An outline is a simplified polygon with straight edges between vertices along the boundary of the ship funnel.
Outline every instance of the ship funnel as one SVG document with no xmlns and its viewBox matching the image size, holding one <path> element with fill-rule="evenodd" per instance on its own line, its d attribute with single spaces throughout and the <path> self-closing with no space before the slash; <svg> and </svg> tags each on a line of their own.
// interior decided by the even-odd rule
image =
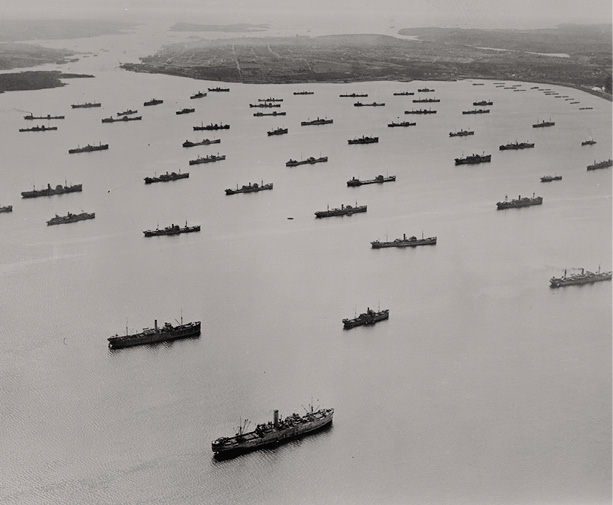
<svg viewBox="0 0 613 505">
<path fill-rule="evenodd" d="M 278 427 L 279 421 L 279 412 L 278 410 L 274 410 L 273 413 L 274 426 L 277 427 Z"/>
<path fill-rule="evenodd" d="M 157 321 L 157 320 L 158 319 L 154 320 L 154 328 L 157 333 L 158 328 Z"/>
</svg>

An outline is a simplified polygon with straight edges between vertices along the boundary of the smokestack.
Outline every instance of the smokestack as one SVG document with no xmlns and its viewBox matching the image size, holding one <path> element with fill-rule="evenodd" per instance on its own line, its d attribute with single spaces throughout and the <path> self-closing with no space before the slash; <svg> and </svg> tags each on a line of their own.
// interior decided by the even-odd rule
<svg viewBox="0 0 613 505">
<path fill-rule="evenodd" d="M 157 320 L 158 319 L 154 320 L 154 328 L 156 332 L 158 331 Z"/>
<path fill-rule="evenodd" d="M 278 410 L 274 410 L 273 414 L 274 426 L 277 427 L 278 427 L 279 421 L 279 412 Z"/>
</svg>

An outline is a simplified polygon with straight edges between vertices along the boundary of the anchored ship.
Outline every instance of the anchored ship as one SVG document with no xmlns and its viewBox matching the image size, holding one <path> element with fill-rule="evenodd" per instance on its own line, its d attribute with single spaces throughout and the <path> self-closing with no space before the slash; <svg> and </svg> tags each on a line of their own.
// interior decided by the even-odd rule
<svg viewBox="0 0 613 505">
<path fill-rule="evenodd" d="M 88 108 L 101 107 L 101 103 L 91 102 L 85 102 L 87 103 L 79 104 L 73 104 L 70 106 L 74 109 L 79 108 Z"/>
<path fill-rule="evenodd" d="M 493 105 L 493 102 L 491 101 L 483 100 L 481 101 L 473 102 L 473 106 L 489 106 Z"/>
<path fill-rule="evenodd" d="M 310 157 L 305 160 L 298 161 L 296 160 L 290 159 L 286 164 L 287 167 L 292 167 L 301 165 L 306 164 L 313 164 L 321 162 L 325 162 L 329 161 L 327 156 L 324 157 L 317 158 L 311 157 Z"/>
<path fill-rule="evenodd" d="M 200 232 L 201 227 L 200 225 L 188 226 L 186 221 L 185 227 L 181 227 L 178 225 L 172 224 L 162 229 L 158 227 L 154 230 L 147 230 L 143 231 L 145 237 L 159 236 L 168 235 L 178 235 L 184 233 Z"/>
<path fill-rule="evenodd" d="M 361 136 L 363 137 L 353 139 L 349 139 L 348 142 L 349 145 L 359 144 L 363 144 L 378 143 L 379 139 L 378 137 L 373 137 Z"/>
<path fill-rule="evenodd" d="M 13 207 L 12 205 L 8 205 L 6 206 L 0 206 L 0 213 L 9 213 L 13 211 Z"/>
<path fill-rule="evenodd" d="M 349 329 L 353 328 L 357 326 L 368 325 L 373 325 L 378 322 L 389 319 L 389 309 L 386 309 L 378 311 L 371 310 L 370 308 L 367 308 L 367 311 L 352 319 L 346 318 L 342 320 L 344 327 L 344 329 Z"/>
<path fill-rule="evenodd" d="M 50 196 L 67 193 L 78 192 L 82 192 L 82 184 L 70 185 L 63 185 L 59 184 L 53 189 L 50 184 L 47 184 L 47 188 L 36 190 L 35 188 L 31 191 L 21 192 L 22 198 L 32 198 L 44 196 Z"/>
<path fill-rule="evenodd" d="M 156 319 L 154 322 L 154 328 L 144 328 L 142 332 L 134 334 L 127 334 L 123 336 L 116 335 L 107 339 L 109 348 L 115 349 L 155 343 L 193 337 L 199 337 L 201 333 L 201 321 L 185 323 L 184 325 L 181 317 L 181 324 L 174 326 L 167 322 L 161 327 L 158 327 Z"/>
<path fill-rule="evenodd" d="M 300 91 L 296 92 L 293 92 L 294 95 L 312 95 L 315 93 L 312 91 Z"/>
<path fill-rule="evenodd" d="M 581 146 L 592 145 L 596 144 L 597 142 L 592 139 L 588 139 L 590 140 L 583 141 L 581 142 Z"/>
<path fill-rule="evenodd" d="M 208 130 L 212 130 L 229 129 L 231 125 L 225 124 L 216 124 L 211 123 L 210 125 L 206 125 L 206 126 L 201 123 L 201 126 L 194 126 L 193 129 L 195 131 Z"/>
<path fill-rule="evenodd" d="M 340 94 L 339 97 L 348 97 L 352 98 L 361 97 L 368 97 L 368 94 L 362 94 L 352 93 L 350 94 Z"/>
<path fill-rule="evenodd" d="M 208 155 L 202 158 L 199 154 L 196 159 L 192 160 L 189 161 L 189 165 L 194 165 L 198 164 L 214 162 L 226 159 L 226 155 L 221 155 L 217 154 L 219 155 Z"/>
<path fill-rule="evenodd" d="M 464 136 L 474 135 L 474 131 L 465 130 L 461 129 L 460 131 L 452 132 L 449 133 L 450 138 L 451 137 Z"/>
<path fill-rule="evenodd" d="M 190 96 L 190 99 L 197 99 L 202 98 L 207 96 L 207 93 L 198 91 L 200 92 L 195 93 L 195 94 Z"/>
<path fill-rule="evenodd" d="M 231 458 L 252 451 L 273 446 L 299 438 L 330 426 L 333 420 L 334 409 L 320 409 L 315 412 L 312 405 L 303 417 L 295 413 L 283 420 L 279 415 L 278 410 L 274 410 L 272 422 L 257 425 L 255 431 L 245 432 L 247 421 L 239 427 L 235 435 L 230 437 L 221 437 L 212 442 L 211 447 L 216 459 Z"/>
<path fill-rule="evenodd" d="M 520 194 L 517 199 L 512 200 L 508 200 L 506 194 L 504 202 L 497 202 L 497 210 L 502 210 L 510 208 L 515 208 L 526 207 L 536 205 L 541 205 L 543 201 L 543 196 L 535 197 L 534 192 L 532 198 L 528 197 L 524 197 L 522 198 Z"/>
<path fill-rule="evenodd" d="M 376 103 L 378 102 L 366 103 L 357 102 L 353 104 L 356 107 L 373 106 L 374 107 L 381 106 L 385 106 L 385 103 Z"/>
<path fill-rule="evenodd" d="M 514 143 L 510 143 L 505 145 L 500 145 L 499 150 L 517 150 L 529 148 L 534 148 L 535 144 L 533 143 L 524 142 L 520 143 L 516 141 Z"/>
<path fill-rule="evenodd" d="M 226 88 L 217 87 L 213 88 L 208 88 L 208 91 L 211 92 L 229 92 L 230 90 L 230 88 Z"/>
<path fill-rule="evenodd" d="M 533 128 L 546 127 L 550 127 L 555 125 L 555 122 L 550 121 L 546 121 L 542 120 L 544 121 L 538 122 L 532 125 Z"/>
<path fill-rule="evenodd" d="M 39 125 L 41 126 L 36 126 L 29 128 L 21 128 L 20 127 L 19 132 L 42 132 L 55 130 L 59 129 L 56 126 L 48 127 L 44 125 Z"/>
<path fill-rule="evenodd" d="M 378 183 L 393 182 L 396 180 L 396 176 L 389 176 L 377 175 L 374 179 L 366 180 L 361 180 L 354 177 L 353 176 L 351 180 L 347 181 L 347 187 L 358 187 L 362 185 L 373 184 Z"/>
<path fill-rule="evenodd" d="M 214 140 L 206 139 L 201 140 L 203 141 L 196 142 L 192 142 L 188 140 L 187 140 L 181 145 L 185 148 L 187 148 L 202 145 L 219 144 L 221 141 L 221 139 L 212 139 Z"/>
<path fill-rule="evenodd" d="M 418 92 L 433 92 L 436 90 L 427 88 L 421 88 L 423 89 L 418 89 Z"/>
<path fill-rule="evenodd" d="M 68 151 L 70 154 L 97 151 L 100 150 L 107 150 L 110 146 L 107 144 L 92 145 L 88 144 L 87 146 L 70 149 Z"/>
<path fill-rule="evenodd" d="M 251 108 L 280 108 L 282 104 L 272 103 L 260 103 L 256 104 L 249 104 L 250 109 Z"/>
<path fill-rule="evenodd" d="M 168 172 L 159 176 L 149 177 L 144 177 L 145 184 L 149 184 L 161 182 L 167 182 L 187 178 L 189 178 L 189 173 L 181 173 L 179 170 L 179 173 L 173 172 L 170 173 Z"/>
<path fill-rule="evenodd" d="M 440 99 L 432 98 L 422 98 L 418 99 L 413 99 L 412 102 L 415 103 L 436 103 L 440 102 Z"/>
<path fill-rule="evenodd" d="M 60 117 L 59 115 L 53 116 L 49 114 L 45 116 L 35 116 L 31 113 L 23 117 L 23 119 L 28 120 L 54 120 L 65 119 L 65 116 L 61 115 Z"/>
<path fill-rule="evenodd" d="M 176 112 L 176 114 L 179 115 L 191 113 L 193 113 L 195 112 L 195 108 L 184 108 Z"/>
<path fill-rule="evenodd" d="M 139 111 L 135 110 L 129 109 L 127 110 L 122 112 L 118 112 L 116 115 L 121 117 L 122 116 L 126 116 L 135 114 Z"/>
<path fill-rule="evenodd" d="M 257 192 L 265 190 L 273 190 L 273 183 L 269 183 L 265 184 L 263 182 L 259 185 L 256 183 L 252 184 L 244 185 L 239 189 L 237 184 L 237 190 L 229 189 L 225 190 L 226 195 L 231 195 L 241 193 L 248 193 Z"/>
<path fill-rule="evenodd" d="M 472 154 L 472 155 L 462 158 L 455 158 L 455 165 L 470 164 L 478 164 L 484 162 L 491 162 L 491 154 L 485 155 Z"/>
<path fill-rule="evenodd" d="M 287 134 L 288 132 L 288 128 L 282 128 L 280 127 L 273 130 L 267 132 L 267 135 L 270 136 Z"/>
<path fill-rule="evenodd" d="M 326 119 L 328 118 L 322 119 L 318 117 L 314 120 L 301 121 L 301 126 L 313 125 L 317 125 L 332 124 L 334 120 L 330 119 Z"/>
<path fill-rule="evenodd" d="M 367 211 L 367 205 L 353 207 L 353 206 L 341 204 L 341 208 L 336 208 L 330 209 L 329 207 L 324 211 L 319 211 L 315 212 L 316 218 L 323 218 L 327 217 L 340 216 L 351 215 L 355 213 L 362 213 Z"/>
<path fill-rule="evenodd" d="M 613 165 L 613 161 L 612 159 L 608 159 L 608 160 L 597 162 L 596 161 L 592 164 L 587 166 L 587 170 L 589 171 L 606 168 L 610 167 Z"/>
<path fill-rule="evenodd" d="M 286 112 L 280 112 L 274 111 L 270 113 L 257 112 L 252 115 L 256 117 L 267 116 L 285 116 L 286 114 Z"/>
<path fill-rule="evenodd" d="M 558 278 L 554 277 L 550 278 L 550 287 L 554 288 L 571 285 L 577 285 L 593 283 L 612 279 L 612 272 L 601 272 L 599 266 L 598 272 L 591 272 L 581 268 L 581 274 L 572 274 L 567 277 L 567 272 L 565 269 L 563 276 Z"/>
<path fill-rule="evenodd" d="M 157 105 L 163 103 L 163 100 L 154 98 L 150 100 L 143 103 L 144 106 L 152 106 Z"/>
<path fill-rule="evenodd" d="M 488 109 L 471 109 L 473 110 L 462 111 L 463 116 L 464 115 L 475 114 L 483 114 L 490 113 L 490 110 Z"/>
<path fill-rule="evenodd" d="M 416 124 L 415 122 L 403 121 L 395 122 L 393 121 L 386 126 L 391 127 L 404 127 L 415 126 Z"/>
<path fill-rule="evenodd" d="M 437 112 L 436 110 L 432 110 L 431 108 L 429 109 L 416 109 L 418 110 L 413 109 L 409 111 L 404 111 L 404 114 L 436 114 Z"/>
<path fill-rule="evenodd" d="M 392 94 L 395 96 L 409 96 L 414 95 L 414 92 L 402 91 L 404 92 L 396 92 Z"/>
<path fill-rule="evenodd" d="M 371 246 L 376 249 L 380 248 L 399 247 L 399 248 L 406 247 L 414 247 L 424 245 L 436 245 L 437 241 L 437 236 L 432 237 L 424 238 L 422 233 L 422 238 L 420 239 L 414 236 L 407 238 L 405 233 L 401 239 L 396 239 L 392 241 L 387 241 L 381 242 L 378 240 L 371 242 Z"/>
<path fill-rule="evenodd" d="M 142 120 L 142 116 L 136 116 L 132 117 L 125 115 L 117 118 L 115 118 L 111 116 L 107 118 L 103 118 L 100 122 L 104 123 L 125 122 L 132 121 Z"/>
<path fill-rule="evenodd" d="M 271 98 L 259 99 L 258 98 L 258 102 L 281 102 L 284 100 L 281 98 L 277 98 L 269 97 Z"/>
<path fill-rule="evenodd" d="M 562 176 L 557 175 L 555 176 L 547 175 L 540 178 L 541 183 L 542 182 L 549 182 L 553 181 L 562 180 Z"/>
<path fill-rule="evenodd" d="M 72 223 L 84 220 L 93 219 L 95 218 L 95 213 L 89 213 L 83 212 L 79 214 L 73 214 L 69 211 L 66 216 L 60 216 L 56 214 L 53 218 L 46 222 L 48 226 L 55 225 L 63 224 Z"/>
</svg>

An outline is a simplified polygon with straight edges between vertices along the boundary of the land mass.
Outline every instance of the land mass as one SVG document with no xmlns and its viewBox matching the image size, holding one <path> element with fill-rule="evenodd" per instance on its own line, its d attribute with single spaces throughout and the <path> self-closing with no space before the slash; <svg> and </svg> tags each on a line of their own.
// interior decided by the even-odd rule
<svg viewBox="0 0 613 505">
<path fill-rule="evenodd" d="M 133 71 L 175 75 L 207 80 L 248 83 L 284 83 L 341 82 L 383 80 L 409 81 L 414 80 L 451 80 L 469 78 L 499 79 L 562 84 L 590 90 L 595 87 L 603 89 L 602 96 L 611 99 L 611 26 L 564 25 L 552 30 L 470 30 L 433 28 L 403 29 L 398 33 L 411 39 L 380 35 L 338 35 L 314 37 L 250 37 L 219 40 L 198 40 L 164 46 L 155 55 L 142 57 L 140 63 L 123 63 L 122 68 Z"/>
<path fill-rule="evenodd" d="M 208 32 L 225 32 L 229 33 L 236 32 L 259 32 L 269 30 L 269 25 L 265 24 L 257 24 L 241 23 L 225 25 L 202 24 L 178 22 L 169 29 L 172 31 L 177 31 Z"/>
<path fill-rule="evenodd" d="M 26 71 L 24 72 L 0 74 L 0 93 L 7 91 L 32 90 L 44 89 L 64 86 L 65 84 L 61 79 L 80 78 L 92 78 L 92 75 L 80 74 L 69 74 L 56 71 Z"/>
</svg>

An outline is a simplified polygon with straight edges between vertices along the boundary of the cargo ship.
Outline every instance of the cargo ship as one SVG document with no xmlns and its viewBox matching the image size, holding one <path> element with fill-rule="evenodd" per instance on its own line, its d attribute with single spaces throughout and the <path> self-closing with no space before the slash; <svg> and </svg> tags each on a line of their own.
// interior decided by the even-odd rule
<svg viewBox="0 0 613 505">
<path fill-rule="evenodd" d="M 293 95 L 312 95 L 315 93 L 312 91 L 299 91 L 297 92 L 293 92 Z"/>
<path fill-rule="evenodd" d="M 595 161 L 593 164 L 587 166 L 587 170 L 589 171 L 606 168 L 611 167 L 613 164 L 613 160 L 611 159 L 610 159 L 598 162 Z"/>
<path fill-rule="evenodd" d="M 19 132 L 43 132 L 47 131 L 58 130 L 59 129 L 55 126 L 48 127 L 44 125 L 40 125 L 39 127 L 38 125 L 33 127 L 27 128 L 21 128 L 20 127 Z"/>
<path fill-rule="evenodd" d="M 120 117 L 123 116 L 127 116 L 135 114 L 139 111 L 136 110 L 128 109 L 128 110 L 116 113 L 116 115 Z"/>
<path fill-rule="evenodd" d="M 477 164 L 485 162 L 491 162 L 491 154 L 485 155 L 472 154 L 472 155 L 462 158 L 455 158 L 455 165 L 472 164 Z"/>
<path fill-rule="evenodd" d="M 510 143 L 505 145 L 501 145 L 499 146 L 499 150 L 517 150 L 529 148 L 534 148 L 535 144 L 533 143 L 524 142 L 520 143 L 516 141 L 514 143 Z"/>
<path fill-rule="evenodd" d="M 357 101 L 359 102 L 355 102 L 354 105 L 356 107 L 361 107 L 370 106 L 374 107 L 381 106 L 385 106 L 385 103 L 379 103 L 375 102 L 369 103 L 364 103 Z"/>
<path fill-rule="evenodd" d="M 363 136 L 359 138 L 349 139 L 348 142 L 349 145 L 362 144 L 378 143 L 379 139 L 378 137 L 373 137 Z"/>
<path fill-rule="evenodd" d="M 461 129 L 460 131 L 452 132 L 449 133 L 449 137 L 458 137 L 465 136 L 474 135 L 474 131 L 465 130 Z"/>
<path fill-rule="evenodd" d="M 402 91 L 404 92 L 396 92 L 392 94 L 395 96 L 410 96 L 414 95 L 414 92 Z"/>
<path fill-rule="evenodd" d="M 538 122 L 532 125 L 533 128 L 548 127 L 550 127 L 555 125 L 555 122 L 550 121 L 546 121 L 542 120 L 544 121 Z"/>
<path fill-rule="evenodd" d="M 0 206 L 0 213 L 9 213 L 13 211 L 13 207 L 12 205 L 8 205 L 6 206 Z"/>
<path fill-rule="evenodd" d="M 109 348 L 116 349 L 140 345 L 151 344 L 185 338 L 199 337 L 201 333 L 201 321 L 185 323 L 184 325 L 181 317 L 181 322 L 177 327 L 167 322 L 162 327 L 158 327 L 156 319 L 154 322 L 154 329 L 144 328 L 142 332 L 134 334 L 127 334 L 122 336 L 116 335 L 107 339 Z"/>
<path fill-rule="evenodd" d="M 173 181 L 186 178 L 189 178 L 189 172 L 183 173 L 179 171 L 178 173 L 174 172 L 162 174 L 160 176 L 148 177 L 144 177 L 145 184 L 149 184 L 161 182 L 166 182 Z"/>
<path fill-rule="evenodd" d="M 327 217 L 340 216 L 351 215 L 357 213 L 362 213 L 367 211 L 367 205 L 353 207 L 353 206 L 341 204 L 341 208 L 336 208 L 330 209 L 329 207 L 324 211 L 318 211 L 314 213 L 317 218 L 323 218 Z"/>
<path fill-rule="evenodd" d="M 391 127 L 404 127 L 415 126 L 416 124 L 415 122 L 403 121 L 395 122 L 393 121 L 386 126 Z"/>
<path fill-rule="evenodd" d="M 287 162 L 286 163 L 286 167 L 292 167 L 301 165 L 306 164 L 313 164 L 322 162 L 326 162 L 328 161 L 328 157 L 326 156 L 324 157 L 317 158 L 311 157 L 307 158 L 307 159 L 299 161 L 291 159 Z"/>
<path fill-rule="evenodd" d="M 553 176 L 549 175 L 547 175 L 540 178 L 541 183 L 542 182 L 549 182 L 553 181 L 562 180 L 562 176 L 558 175 Z"/>
<path fill-rule="evenodd" d="M 222 155 L 216 154 L 218 155 L 208 155 L 204 157 L 202 157 L 198 155 L 196 159 L 192 160 L 189 160 L 189 165 L 194 165 L 198 164 L 209 163 L 224 160 L 226 159 L 226 155 Z"/>
<path fill-rule="evenodd" d="M 368 97 L 368 94 L 362 94 L 352 93 L 350 94 L 340 94 L 339 97 L 347 97 L 351 98 L 362 97 Z"/>
<path fill-rule="evenodd" d="M 34 198 L 44 196 L 50 196 L 67 193 L 78 192 L 82 192 L 82 184 L 70 185 L 63 185 L 59 184 L 53 189 L 50 184 L 47 184 L 47 188 L 36 190 L 34 187 L 32 191 L 27 191 L 21 192 L 22 198 Z"/>
<path fill-rule="evenodd" d="M 258 102 L 281 102 L 284 100 L 281 98 L 277 98 L 269 97 L 271 98 L 259 99 L 258 98 Z"/>
<path fill-rule="evenodd" d="M 588 139 L 590 140 L 583 141 L 581 142 L 581 146 L 592 145 L 596 144 L 597 142 L 594 140 L 592 139 Z"/>
<path fill-rule="evenodd" d="M 490 110 L 488 109 L 474 109 L 470 110 L 462 111 L 463 116 L 464 115 L 475 114 L 483 114 L 490 113 Z"/>
<path fill-rule="evenodd" d="M 190 99 L 197 99 L 202 98 L 207 96 L 207 93 L 205 92 L 200 92 L 200 91 L 190 96 Z"/>
<path fill-rule="evenodd" d="M 511 200 L 509 201 L 506 196 L 504 202 L 496 202 L 497 210 L 502 210 L 510 208 L 518 208 L 531 206 L 536 205 L 541 205 L 543 201 L 543 196 L 535 197 L 534 192 L 532 198 L 528 197 L 521 197 L 521 195 L 518 196 L 518 199 Z"/>
<path fill-rule="evenodd" d="M 270 136 L 287 134 L 288 132 L 288 128 L 282 128 L 280 127 L 273 130 L 267 132 L 267 135 Z"/>
<path fill-rule="evenodd" d="M 420 239 L 414 236 L 407 238 L 405 233 L 403 236 L 401 239 L 396 239 L 392 241 L 386 241 L 382 242 L 377 240 L 371 242 L 371 246 L 376 249 L 380 248 L 399 247 L 397 248 L 409 247 L 413 247 L 425 245 L 436 245 L 437 241 L 437 236 L 424 238 L 422 233 L 422 238 Z"/>
<path fill-rule="evenodd" d="M 203 141 L 196 142 L 192 142 L 188 140 L 187 140 L 181 145 L 185 148 L 186 148 L 203 145 L 219 144 L 221 141 L 221 139 L 212 139 L 214 140 L 206 139 L 201 140 Z"/>
<path fill-rule="evenodd" d="M 318 117 L 314 120 L 301 121 L 301 126 L 316 125 L 332 124 L 334 120 L 325 118 L 323 119 L 322 119 Z"/>
<path fill-rule="evenodd" d="M 229 92 L 230 90 L 230 88 L 226 88 L 217 87 L 213 88 L 208 88 L 208 91 L 211 92 Z"/>
<path fill-rule="evenodd" d="M 250 109 L 251 108 L 280 108 L 282 104 L 272 103 L 260 103 L 256 104 L 249 104 Z"/>
<path fill-rule="evenodd" d="M 245 432 L 247 421 L 239 427 L 235 435 L 230 437 L 221 437 L 212 442 L 211 446 L 215 459 L 225 459 L 235 457 L 242 454 L 268 447 L 273 447 L 329 427 L 333 422 L 334 409 L 320 409 L 315 412 L 312 405 L 303 417 L 295 413 L 283 419 L 279 415 L 278 410 L 274 410 L 272 422 L 257 425 L 254 431 Z"/>
<path fill-rule="evenodd" d="M 493 102 L 491 101 L 483 100 L 481 101 L 473 102 L 473 106 L 489 106 L 493 105 Z"/>
<path fill-rule="evenodd" d="M 81 108 L 90 108 L 101 107 L 101 103 L 93 102 L 85 102 L 87 103 L 79 104 L 73 104 L 70 106 L 74 109 Z"/>
<path fill-rule="evenodd" d="M 253 114 L 254 117 L 269 116 L 285 116 L 286 114 L 286 112 L 282 112 L 274 111 L 273 112 L 267 113 L 261 112 L 257 112 Z"/>
<path fill-rule="evenodd" d="M 93 219 L 95 218 L 95 213 L 89 213 L 83 212 L 79 214 L 73 214 L 69 211 L 66 216 L 60 216 L 56 214 L 53 218 L 46 222 L 48 226 L 55 225 L 63 224 L 72 223 L 84 220 Z"/>
<path fill-rule="evenodd" d="M 415 103 L 439 103 L 440 101 L 440 99 L 432 98 L 423 98 L 419 99 L 413 99 L 412 102 Z"/>
<path fill-rule="evenodd" d="M 181 227 L 178 225 L 172 224 L 162 229 L 158 227 L 154 230 L 147 230 L 143 231 L 145 237 L 159 236 L 172 235 L 178 235 L 184 233 L 200 232 L 201 227 L 200 225 L 188 226 L 186 221 L 185 227 Z"/>
<path fill-rule="evenodd" d="M 365 180 L 361 180 L 354 177 L 353 176 L 351 180 L 347 181 L 347 187 L 358 187 L 362 185 L 365 185 L 378 183 L 393 182 L 396 180 L 396 176 L 388 176 L 378 175 L 373 179 Z"/>
<path fill-rule="evenodd" d="M 436 114 L 437 112 L 438 111 L 430 109 L 416 109 L 418 110 L 413 109 L 409 111 L 404 111 L 404 114 Z"/>
<path fill-rule="evenodd" d="M 601 272 L 599 266 L 598 272 L 591 272 L 581 268 L 581 274 L 572 274 L 567 277 L 567 272 L 565 269 L 563 276 L 557 278 L 553 276 L 550 280 L 550 288 L 556 288 L 571 285 L 575 285 L 588 284 L 612 279 L 612 272 Z"/>
<path fill-rule="evenodd" d="M 88 152 L 103 150 L 107 150 L 110 146 L 107 144 L 101 144 L 101 142 L 98 146 L 89 144 L 83 147 L 79 147 L 71 149 L 67 152 L 71 153 L 69 154 Z"/>
<path fill-rule="evenodd" d="M 231 125 L 225 124 L 219 124 L 215 123 L 215 124 L 212 123 L 208 125 L 203 125 L 202 122 L 200 126 L 194 126 L 193 129 L 194 131 L 211 130 L 229 129 Z"/>
<path fill-rule="evenodd" d="M 28 120 L 56 120 L 65 119 L 65 116 L 61 115 L 60 117 L 59 115 L 53 116 L 49 114 L 45 116 L 34 116 L 33 114 L 29 114 L 25 116 L 24 115 L 23 119 Z"/>
<path fill-rule="evenodd" d="M 152 106 L 160 104 L 164 103 L 163 102 L 163 100 L 154 98 L 150 100 L 143 103 L 144 106 Z"/>
<path fill-rule="evenodd" d="M 186 114 L 193 113 L 195 112 L 195 108 L 184 108 L 180 110 L 175 112 L 177 115 L 181 115 Z"/>
<path fill-rule="evenodd" d="M 433 92 L 436 90 L 427 88 L 422 88 L 417 90 L 419 91 L 417 92 Z"/>
<path fill-rule="evenodd" d="M 230 189 L 225 190 L 226 195 L 231 195 L 241 193 L 248 193 L 257 192 L 265 190 L 273 190 L 273 183 L 269 183 L 265 184 L 262 182 L 261 184 L 253 183 L 255 184 L 249 183 L 248 185 L 244 185 L 240 188 L 238 188 L 238 184 L 236 190 Z"/>
<path fill-rule="evenodd" d="M 142 116 L 135 116 L 131 117 L 127 115 L 126 115 L 119 117 L 115 118 L 111 116 L 107 118 L 103 118 L 100 122 L 104 123 L 125 122 L 142 120 Z"/>
<path fill-rule="evenodd" d="M 389 319 L 389 309 L 386 309 L 378 311 L 371 310 L 370 308 L 367 308 L 367 311 L 352 319 L 346 318 L 342 320 L 344 327 L 344 329 L 349 329 L 353 328 L 357 326 L 368 325 L 373 325 L 378 322 Z"/>
</svg>

